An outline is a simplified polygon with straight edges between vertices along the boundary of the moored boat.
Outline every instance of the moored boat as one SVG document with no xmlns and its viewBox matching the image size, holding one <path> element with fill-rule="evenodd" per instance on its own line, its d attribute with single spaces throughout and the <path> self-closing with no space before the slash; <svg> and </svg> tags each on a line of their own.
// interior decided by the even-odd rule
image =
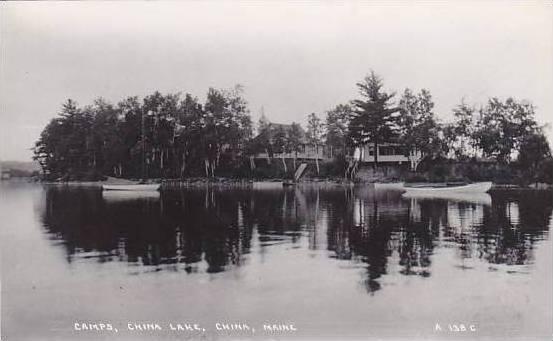
<svg viewBox="0 0 553 341">
<path fill-rule="evenodd" d="M 404 187 L 404 182 L 377 182 L 375 183 L 374 184 L 374 188 L 377 190 L 402 190 Z"/>
<path fill-rule="evenodd" d="M 113 202 L 135 200 L 160 200 L 160 192 L 153 190 L 102 190 L 102 196 L 106 201 Z"/>
<path fill-rule="evenodd" d="M 102 185 L 102 189 L 108 191 L 155 191 L 159 190 L 160 186 L 160 184 L 143 184 L 138 183 L 134 184 L 106 184 Z"/>
<path fill-rule="evenodd" d="M 429 200 L 437 199 L 441 199 L 450 201 L 455 202 L 464 202 L 469 203 L 480 204 L 489 206 L 492 204 L 492 200 L 491 196 L 487 193 L 467 192 L 456 192 L 442 191 L 438 192 L 420 191 L 410 191 L 402 194 L 402 197 L 408 199 L 417 199 L 422 200 L 431 199 Z"/>
<path fill-rule="evenodd" d="M 283 187 L 283 181 L 278 180 L 280 181 L 254 181 L 251 186 L 255 189 L 279 189 Z"/>
<path fill-rule="evenodd" d="M 478 182 L 476 183 L 461 183 L 463 184 L 456 183 L 450 184 L 446 183 L 436 184 L 413 184 L 404 186 L 404 190 L 408 193 L 485 193 L 489 191 L 492 186 L 492 182 Z"/>
</svg>

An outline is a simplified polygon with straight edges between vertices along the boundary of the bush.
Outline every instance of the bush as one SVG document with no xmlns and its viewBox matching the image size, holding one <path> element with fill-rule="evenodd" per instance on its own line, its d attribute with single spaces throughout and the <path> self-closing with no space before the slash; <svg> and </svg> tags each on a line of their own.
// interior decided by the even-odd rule
<svg viewBox="0 0 553 341">
<path fill-rule="evenodd" d="M 541 163 L 538 170 L 537 178 L 539 182 L 543 182 L 548 184 L 552 184 L 553 182 L 553 158 L 548 158 Z"/>
<path fill-rule="evenodd" d="M 342 154 L 330 161 L 322 162 L 320 165 L 320 172 L 319 176 L 324 177 L 343 177 L 347 166 L 347 163 L 344 156 Z"/>
</svg>

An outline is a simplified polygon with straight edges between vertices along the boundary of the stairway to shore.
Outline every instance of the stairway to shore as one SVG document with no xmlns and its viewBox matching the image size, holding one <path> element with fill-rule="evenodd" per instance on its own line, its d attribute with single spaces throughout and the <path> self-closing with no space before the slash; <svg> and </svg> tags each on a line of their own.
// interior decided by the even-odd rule
<svg viewBox="0 0 553 341">
<path fill-rule="evenodd" d="M 297 181 L 300 179 L 304 172 L 307 167 L 307 163 L 304 163 L 300 164 L 296 171 L 294 175 L 294 180 Z"/>
</svg>

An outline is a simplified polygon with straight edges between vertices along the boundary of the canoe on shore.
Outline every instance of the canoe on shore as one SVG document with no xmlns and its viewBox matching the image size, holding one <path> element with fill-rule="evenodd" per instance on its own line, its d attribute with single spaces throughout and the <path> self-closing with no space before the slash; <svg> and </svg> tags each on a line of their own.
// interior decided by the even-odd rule
<svg viewBox="0 0 553 341">
<path fill-rule="evenodd" d="M 403 189 L 408 193 L 429 193 L 427 194 L 436 193 L 485 193 L 489 191 L 492 186 L 492 182 L 477 182 L 479 183 L 461 184 L 421 184 L 405 185 Z"/>
</svg>

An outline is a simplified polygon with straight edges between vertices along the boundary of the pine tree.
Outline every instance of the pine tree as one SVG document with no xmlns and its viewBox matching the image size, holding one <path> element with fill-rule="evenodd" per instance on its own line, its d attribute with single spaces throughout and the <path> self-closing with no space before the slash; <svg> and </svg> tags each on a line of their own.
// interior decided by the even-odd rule
<svg viewBox="0 0 553 341">
<path fill-rule="evenodd" d="M 361 146 L 368 142 L 372 143 L 374 147 L 374 167 L 378 167 L 378 146 L 380 142 L 389 141 L 394 135 L 395 117 L 392 115 L 400 109 L 392 107 L 391 101 L 395 94 L 393 93 L 388 93 L 383 90 L 383 82 L 373 71 L 361 83 L 357 83 L 360 94 L 362 98 L 352 101 L 355 107 L 353 113 L 352 118 L 349 124 L 349 135 L 355 146 Z"/>
</svg>

